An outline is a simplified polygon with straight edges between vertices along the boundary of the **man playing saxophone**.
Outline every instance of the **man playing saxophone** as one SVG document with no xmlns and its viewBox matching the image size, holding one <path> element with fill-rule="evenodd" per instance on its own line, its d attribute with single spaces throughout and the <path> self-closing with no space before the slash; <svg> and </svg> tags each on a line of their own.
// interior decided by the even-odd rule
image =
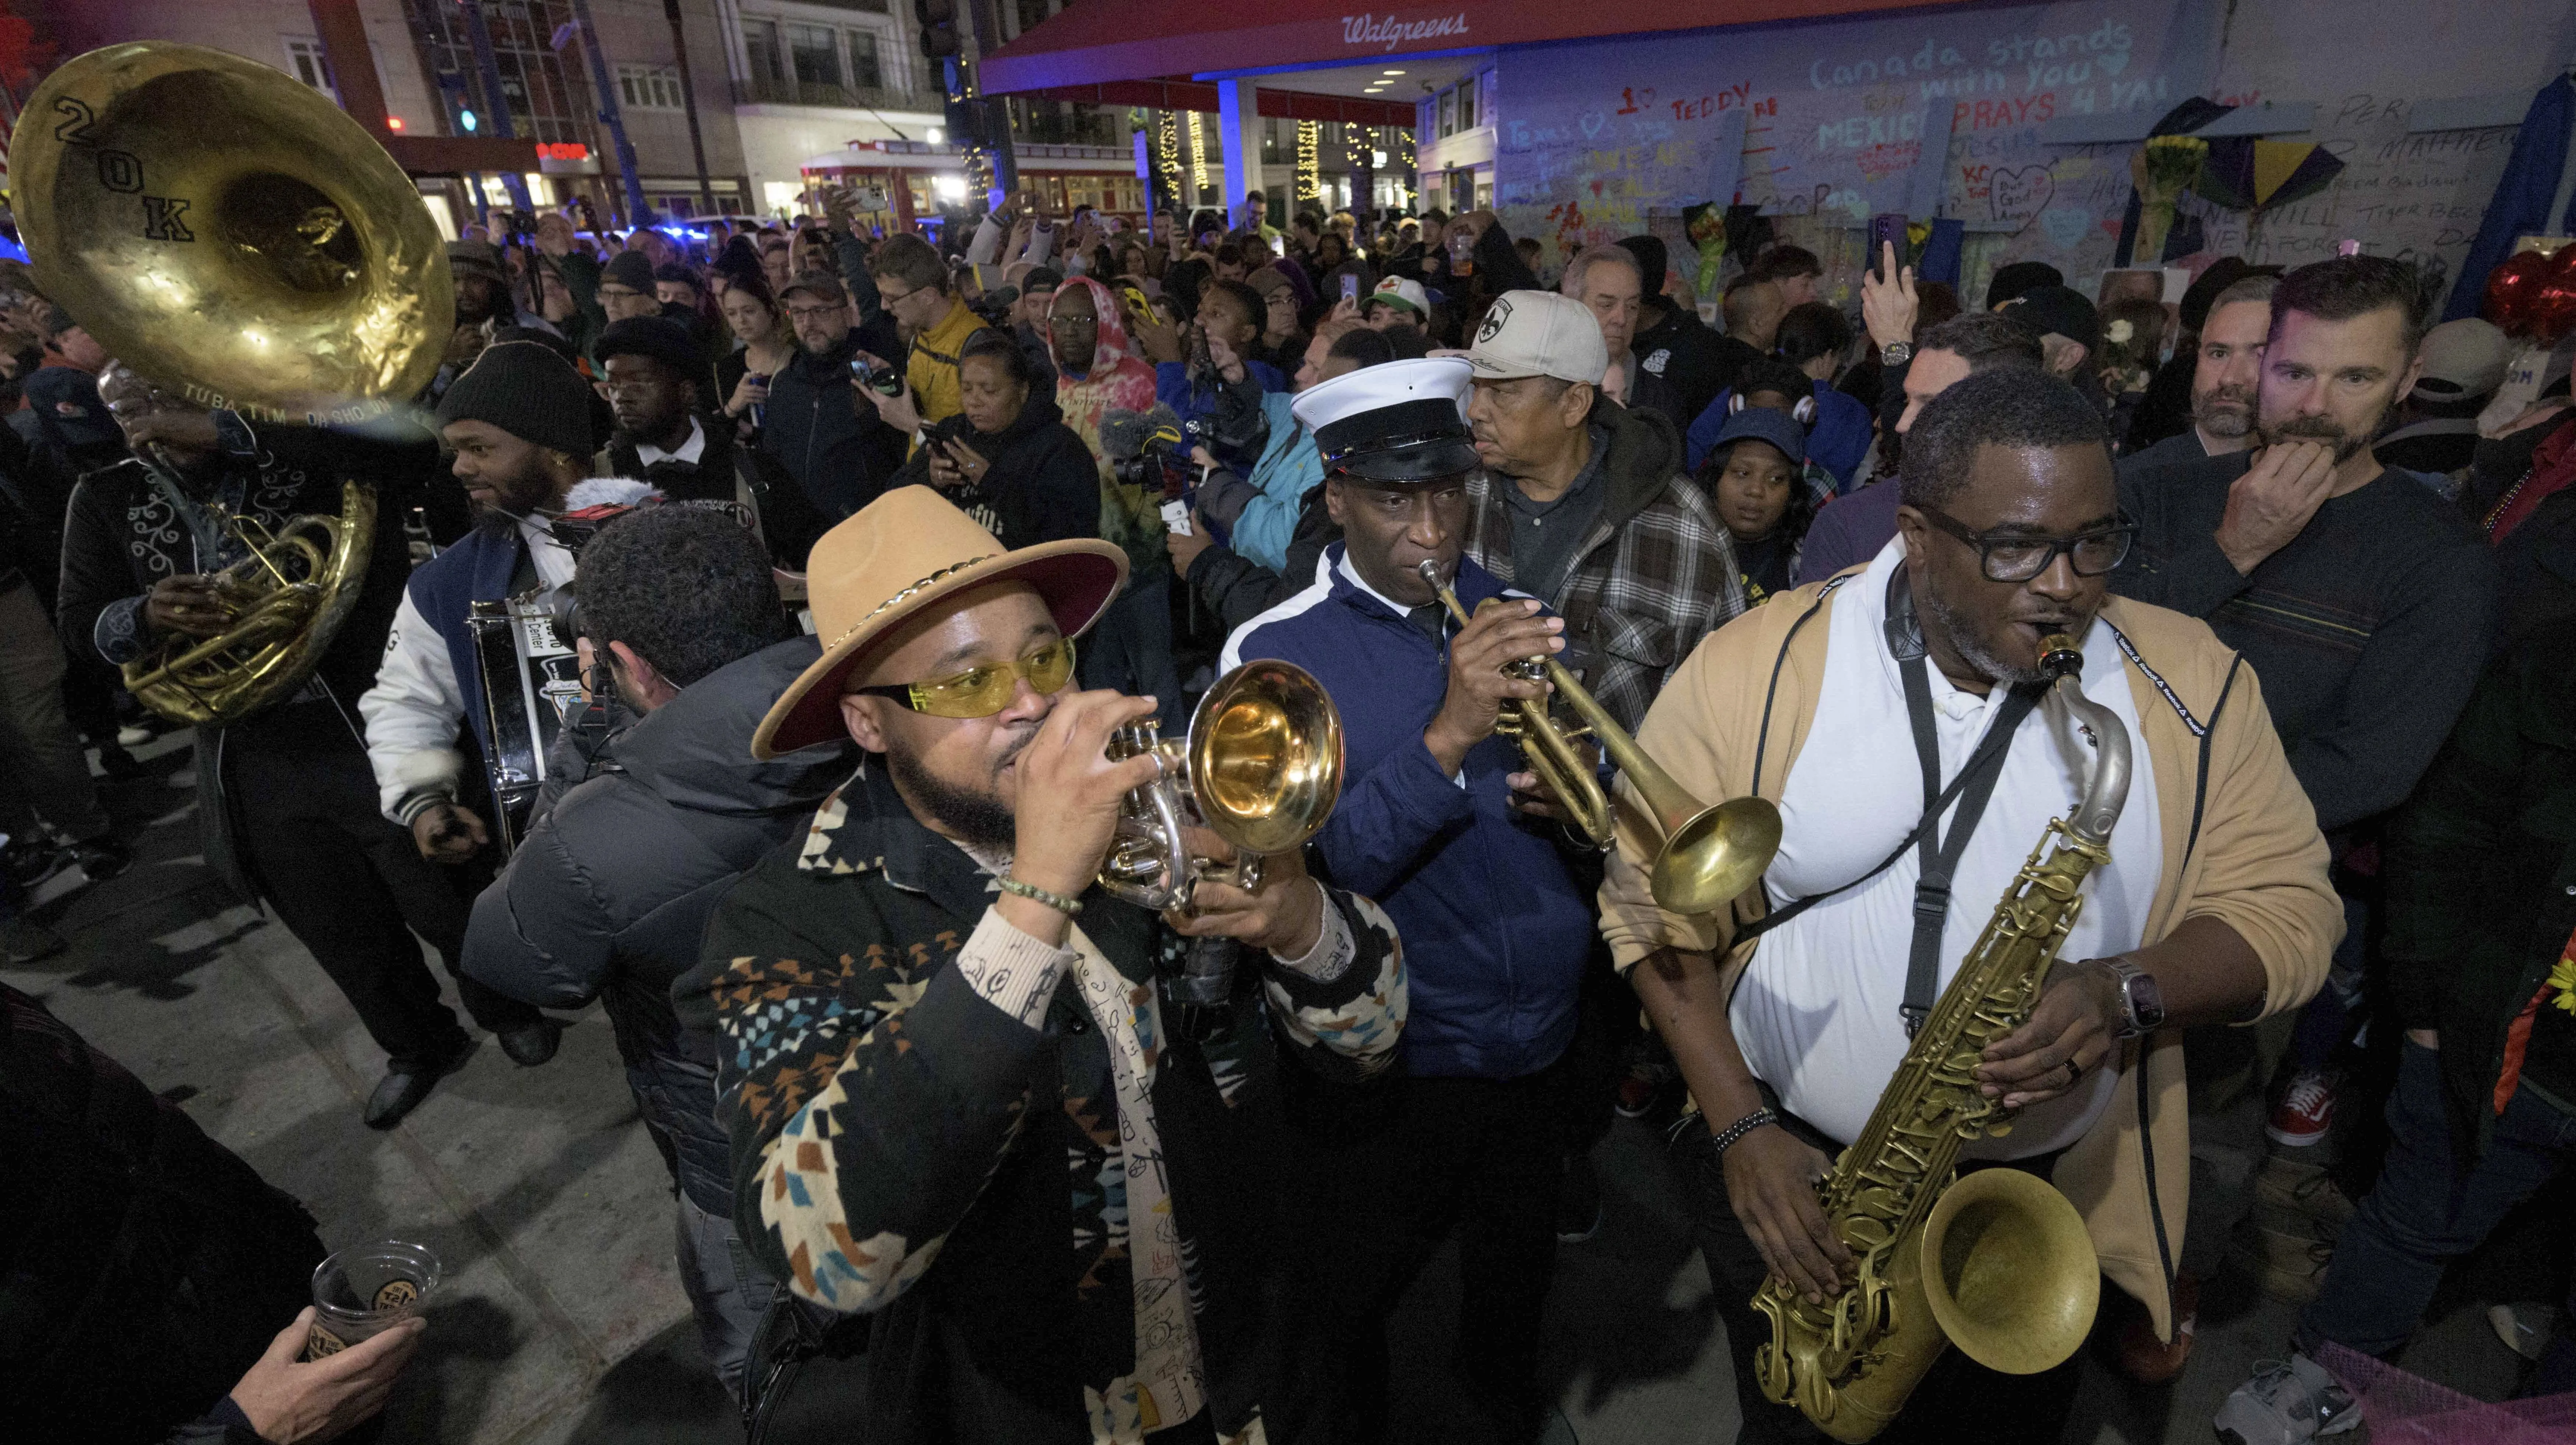
<svg viewBox="0 0 2576 1445">
<path fill-rule="evenodd" d="M 1870 1122 L 1918 1024 L 1970 952 L 2037 841 L 2085 790 L 2094 752 L 2042 707 L 2041 638 L 2063 632 L 2081 649 L 2083 694 L 2115 716 L 2133 742 L 2128 799 L 2028 1017 L 1984 1048 L 1972 1087 L 2016 1116 L 2008 1133 L 1969 1142 L 1960 1169 L 2009 1166 L 2050 1180 L 2080 1214 L 2106 1278 L 2144 1301 L 2160 1333 L 2171 1333 L 2170 1282 L 2181 1246 L 2188 1147 L 2178 1024 L 2247 1020 L 2301 1003 L 2316 989 L 2341 926 L 2311 808 L 2285 764 L 2254 676 L 2197 621 L 2106 595 L 2105 577 L 2129 548 L 2102 421 L 2071 387 L 2018 372 L 1965 380 L 1927 407 L 1907 439 L 1898 537 L 1868 565 L 1775 598 L 1703 642 L 1648 712 L 1638 743 L 1696 798 L 1759 796 L 1779 805 L 1783 842 L 1761 882 L 1716 916 L 1679 917 L 1654 906 L 1645 870 L 1662 838 L 1629 806 L 1601 894 L 1603 935 L 1678 1062 L 1699 1109 L 1674 1144 L 1733 1353 L 1748 1442 L 1823 1438 L 1799 1409 L 1766 1397 L 1756 1359 L 1774 1329 L 1752 1300 L 1770 1276 L 1817 1308 L 1849 1286 L 1856 1250 L 1819 1201 L 1817 1182 Z M 1950 1349 L 1938 1357 L 1882 1440 L 1929 1438 L 1934 1423 L 1975 1417 L 1985 1439 L 2057 1441 L 2073 1396 L 2074 1367 L 2001 1375 Z"/>
</svg>

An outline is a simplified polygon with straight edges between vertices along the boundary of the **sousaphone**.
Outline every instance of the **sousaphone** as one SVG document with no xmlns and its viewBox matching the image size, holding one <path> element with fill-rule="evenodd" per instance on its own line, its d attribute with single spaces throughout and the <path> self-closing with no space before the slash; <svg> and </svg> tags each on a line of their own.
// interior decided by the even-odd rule
<svg viewBox="0 0 2576 1445">
<path fill-rule="evenodd" d="M 39 287 L 138 375 L 198 405 L 235 411 L 250 419 L 332 426 L 366 422 L 418 393 L 434 375 L 453 324 L 453 287 L 438 230 L 412 181 L 368 133 L 324 95 L 277 70 L 219 50 L 165 42 L 135 42 L 91 51 L 57 68 L 28 100 L 12 141 L 13 204 Z M 219 637 L 171 639 L 124 669 L 128 687 L 157 713 L 188 724 L 234 722 L 292 693 L 309 674 L 358 596 L 376 524 L 373 492 L 347 482 L 339 516 L 302 516 L 279 529 L 178 497 L 164 469 L 145 457 L 174 505 L 191 505 L 249 554 L 219 574 L 232 620 Z"/>
</svg>

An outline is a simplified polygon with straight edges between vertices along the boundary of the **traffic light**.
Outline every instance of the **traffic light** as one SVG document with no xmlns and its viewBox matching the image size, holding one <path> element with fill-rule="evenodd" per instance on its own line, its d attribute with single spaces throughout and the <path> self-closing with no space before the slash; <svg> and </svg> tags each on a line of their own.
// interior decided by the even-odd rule
<svg viewBox="0 0 2576 1445">
<path fill-rule="evenodd" d="M 921 31 L 920 42 L 923 53 L 930 59 L 939 60 L 961 55 L 962 43 L 957 29 L 958 11 L 956 0 L 914 0 L 914 9 Z"/>
</svg>

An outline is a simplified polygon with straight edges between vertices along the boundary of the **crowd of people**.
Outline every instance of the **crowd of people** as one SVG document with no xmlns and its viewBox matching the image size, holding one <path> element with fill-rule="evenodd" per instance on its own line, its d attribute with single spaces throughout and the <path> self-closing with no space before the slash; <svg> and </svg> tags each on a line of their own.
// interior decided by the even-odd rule
<svg viewBox="0 0 2576 1445">
<path fill-rule="evenodd" d="M 2255 1261 L 2309 1295 L 2285 1358 L 2228 1397 L 2221 1438 L 2287 1445 L 2360 1418 L 2319 1353 L 2404 1345 L 2449 1265 L 2561 1171 L 2576 1135 L 2576 753 L 2562 647 L 2576 641 L 2576 429 L 2566 358 L 2508 381 L 2515 342 L 2483 319 L 2437 325 L 2415 267 L 2353 255 L 2288 270 L 2221 259 L 2171 305 L 2113 273 L 2091 297 L 2041 263 L 2002 265 L 1974 305 L 1883 251 L 1839 305 L 1818 256 L 1786 242 L 1740 254 L 1707 311 L 1654 235 L 1544 258 L 1489 210 L 1376 219 L 1280 208 L 1255 191 L 1231 214 L 1051 217 L 1016 195 L 945 238 L 871 234 L 840 208 L 787 225 L 589 236 L 563 214 L 450 242 L 457 315 L 411 423 L 331 431 L 206 410 L 13 274 L 0 328 L 13 425 L 0 431 L 0 946 L 14 965 L 62 948 L 30 911 L 131 861 L 97 797 L 154 729 L 118 672 L 236 624 L 246 532 L 377 497 L 364 579 L 298 690 L 195 739 L 207 864 L 312 952 L 385 1059 L 363 1122 L 393 1129 L 490 1033 L 516 1066 L 549 1067 L 568 1013 L 602 1003 L 643 1122 L 671 1172 L 679 1270 L 714 1370 L 768 1439 L 1337 1442 L 1386 1439 L 1396 1302 L 1454 1240 L 1462 1439 L 1548 1439 L 1540 1324 L 1558 1251 L 1599 1227 L 1594 1151 L 1616 1113 L 1657 1122 L 1724 1320 L 1748 1442 L 1823 1438 L 1764 1385 L 1765 1279 L 1817 1306 L 1852 1286 L 1860 1242 L 1824 1214 L 1816 1183 L 1865 1131 L 1911 1036 L 2093 761 L 2051 721 L 2042 638 L 2069 635 L 2083 691 L 2134 743 L 2126 808 L 2029 1015 L 1974 1061 L 1981 1093 L 2019 1118 L 1962 1164 L 2037 1175 L 2076 1206 L 2100 1260 L 2108 1348 L 2143 1383 L 2181 1374 L 2200 1293 L 2273 1193 L 2348 1210 L 2331 1255 Z M 305 1364 L 286 1346 L 319 1244 L 311 1218 L 22 994 L 0 989 L 0 1149 L 22 1194 L 0 1299 L 0 1375 L 26 1415 L 96 1439 L 323 1440 L 380 1405 L 415 1332 Z M 1217 677 L 1265 659 L 1304 668 L 1339 710 L 1341 794 L 1313 841 L 1158 914 L 1099 885 L 1124 802 L 1171 763 L 1112 743 L 1149 717 L 1177 737 Z M 1614 838 L 1590 839 L 1514 738 L 1552 690 L 1519 663 L 1551 656 L 1693 797 L 1769 799 L 1783 834 L 1757 887 L 1711 916 L 1668 912 L 1648 884 L 1662 833 L 1623 785 Z M 477 607 L 548 598 L 578 679 L 532 800 L 505 793 Z M 1950 1350 L 1881 1439 L 2059 1440 L 2078 1367 L 2006 1375 Z M 2350 1203 L 2307 1157 L 2385 1102 L 2386 1162 Z M 1161 991 L 1216 939 L 1240 953 L 1227 1007 L 1176 1006 Z M 2576 1390 L 2576 1337 L 2530 1316 L 2531 1391 Z"/>
</svg>

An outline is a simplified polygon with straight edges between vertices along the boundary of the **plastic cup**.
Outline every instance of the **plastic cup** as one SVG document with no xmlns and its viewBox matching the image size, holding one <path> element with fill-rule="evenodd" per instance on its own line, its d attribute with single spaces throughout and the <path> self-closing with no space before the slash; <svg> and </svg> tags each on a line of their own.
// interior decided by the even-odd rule
<svg viewBox="0 0 2576 1445">
<path fill-rule="evenodd" d="M 342 1250 L 317 1265 L 311 1280 L 315 1311 L 303 1357 L 312 1361 L 353 1346 L 413 1315 L 438 1286 L 443 1269 L 436 1254 L 423 1245 L 387 1239 Z"/>
</svg>

